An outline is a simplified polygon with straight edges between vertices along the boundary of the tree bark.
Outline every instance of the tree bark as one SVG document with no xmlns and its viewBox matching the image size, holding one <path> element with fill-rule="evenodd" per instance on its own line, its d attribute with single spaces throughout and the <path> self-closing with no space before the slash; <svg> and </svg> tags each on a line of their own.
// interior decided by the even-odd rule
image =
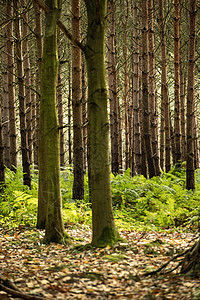
<svg viewBox="0 0 200 300">
<path fill-rule="evenodd" d="M 165 172 L 169 172 L 171 168 L 171 158 L 170 153 L 171 155 L 170 138 L 170 114 L 169 95 L 167 79 L 167 58 L 166 41 L 164 23 L 164 15 L 163 0 L 159 0 L 157 1 L 158 5 L 158 22 L 160 31 L 161 49 L 161 62 L 162 66 L 161 83 L 161 129 L 162 131 L 164 126 L 164 132 L 163 132 L 161 132 L 162 136 L 162 140 L 160 142 L 161 146 L 164 145 L 164 139 L 165 141 Z M 160 154 L 161 164 L 161 168 L 164 169 L 164 164 L 162 160 L 164 160 L 163 155 L 163 153 Z M 166 134 L 164 138 L 163 133 Z"/>
<path fill-rule="evenodd" d="M 58 125 L 58 120 L 56 106 L 56 91 L 58 64 L 57 41 L 57 29 L 56 24 L 59 17 L 61 6 L 60 1 L 48 0 L 47 3 L 51 11 L 46 15 L 44 44 L 44 48 L 42 60 L 41 85 L 40 117 L 39 132 L 39 180 L 38 203 L 38 215 L 37 228 L 45 228 L 45 240 L 47 243 L 54 242 L 63 242 L 64 236 L 65 236 L 62 218 L 62 201 L 60 187 L 60 145 Z"/>
<path fill-rule="evenodd" d="M 83 142 L 82 119 L 82 77 L 81 79 L 82 72 L 81 70 L 82 66 L 81 59 L 81 49 L 74 45 L 72 45 L 72 100 L 73 122 L 73 171 L 74 175 L 73 188 L 73 199 L 80 199 L 78 200 L 84 199 L 84 180 L 83 157 Z M 81 40 L 80 17 L 80 0 L 72 0 L 72 34 L 75 39 L 80 42 Z"/>
<path fill-rule="evenodd" d="M 7 68 L 8 70 L 7 61 L 7 56 L 8 58 L 7 49 L 7 42 L 8 44 L 7 35 L 7 26 L 2 27 L 2 33 L 4 44 L 2 50 L 1 56 L 2 62 L 1 60 L 2 66 L 2 100 L 3 104 L 2 121 L 3 134 L 4 156 L 4 163 L 6 167 L 10 168 L 10 149 L 9 128 L 9 111 L 8 90 L 8 73 Z"/>
<path fill-rule="evenodd" d="M 136 4 L 136 1 L 134 1 L 133 6 L 133 52 L 134 50 L 133 59 L 133 87 L 132 85 L 133 93 L 133 132 L 134 136 L 133 141 L 134 139 L 133 148 L 133 155 L 135 163 L 135 171 L 137 174 L 141 174 L 142 170 L 141 169 L 141 131 L 140 126 L 139 105 L 139 94 L 140 90 L 139 81 L 139 31 L 137 27 L 138 25 L 138 8 Z"/>
<path fill-rule="evenodd" d="M 10 160 L 11 170 L 16 171 L 17 165 L 17 154 L 16 133 L 16 121 L 15 100 L 15 91 L 14 84 L 15 80 L 14 63 L 14 44 L 13 25 L 13 21 L 10 21 L 8 25 L 7 26 L 7 39 L 8 37 L 7 45 L 7 49 L 8 57 L 7 55 L 8 63 L 8 90 L 9 112 L 9 116 L 10 138 Z M 7 14 L 12 20 L 13 16 L 13 11 L 12 0 L 11 3 L 7 5 Z"/>
<path fill-rule="evenodd" d="M 35 16 L 35 27 L 37 56 L 37 69 L 36 73 L 35 84 L 36 84 L 38 93 L 36 94 L 35 105 L 35 115 L 34 126 L 33 141 L 34 161 L 34 165 L 38 167 L 38 142 L 39 136 L 38 138 L 39 130 L 39 108 L 41 89 L 40 91 L 41 81 L 40 83 L 41 77 L 41 64 L 43 49 L 42 25 L 42 19 L 41 10 L 37 3 L 33 1 L 34 12 Z"/>
<path fill-rule="evenodd" d="M 105 77 L 105 45 L 105 28 L 106 6 L 107 1 L 103 0 L 85 0 L 88 17 L 88 31 L 87 42 L 85 50 L 86 62 L 87 62 L 88 86 L 89 122 L 90 132 L 90 153 L 91 187 L 92 213 L 92 221 L 93 227 L 92 244 L 95 246 L 103 246 L 114 243 L 119 239 L 119 235 L 115 227 L 112 207 L 112 203 L 110 179 L 109 145 L 109 127 L 107 107 L 107 93 Z"/>
<path fill-rule="evenodd" d="M 148 168 L 149 177 L 151 178 L 156 175 L 152 152 L 152 147 L 150 129 L 150 119 L 149 98 L 149 90 L 148 86 L 149 82 L 149 60 L 148 53 L 149 49 L 148 44 L 148 1 L 146 0 L 142 0 L 142 81 L 143 103 L 143 137 L 144 139 L 147 158 Z"/>
<path fill-rule="evenodd" d="M 155 169 L 155 175 L 158 176 L 160 175 L 159 154 L 158 156 L 158 138 L 157 134 L 158 130 L 158 118 L 157 114 L 156 95 L 156 80 L 155 76 L 156 76 L 155 56 L 154 35 L 154 15 L 153 4 L 153 0 L 148 0 L 148 8 L 149 14 L 148 12 L 149 20 L 149 35 L 148 33 L 149 41 L 149 95 L 150 117 L 150 128 L 152 140 L 152 151 Z"/>
<path fill-rule="evenodd" d="M 190 27 L 189 42 L 188 65 L 188 78 L 187 101 L 187 147 L 186 164 L 187 162 L 186 171 L 186 189 L 195 189 L 195 185 L 194 170 L 195 172 L 194 163 L 194 124 L 195 126 L 194 119 L 194 112 L 195 90 L 195 51 L 196 29 L 196 0 L 190 0 Z"/>
<path fill-rule="evenodd" d="M 113 0 L 109 0 L 108 3 L 109 28 L 108 41 L 108 75 L 109 85 L 110 119 L 110 124 L 111 146 L 111 170 L 114 175 L 119 174 L 119 119 L 118 106 L 117 83 L 117 79 L 116 56 L 116 52 L 115 48 L 116 40 L 115 42 L 116 37 L 115 26 L 115 4 Z"/>
<path fill-rule="evenodd" d="M 17 69 L 17 76 L 19 89 L 18 93 L 19 103 L 20 129 L 21 139 L 22 163 L 23 169 L 23 179 L 24 185 L 31 187 L 30 163 L 29 158 L 27 141 L 27 137 L 25 113 L 25 100 L 24 79 L 23 61 L 22 52 L 22 48 L 21 31 L 18 12 L 19 7 L 18 6 L 18 2 L 19 1 L 15 0 L 13 1 L 14 5 L 15 17 L 16 17 L 15 22 L 16 45 Z"/>
<path fill-rule="evenodd" d="M 174 0 L 174 83 L 175 81 L 174 90 L 174 97 L 175 101 L 174 112 L 174 119 L 175 147 L 175 164 L 180 165 L 181 159 L 181 134 L 180 113 L 180 33 L 179 35 L 180 29 L 180 0 Z"/>
<path fill-rule="evenodd" d="M 29 35 L 28 28 L 28 24 L 29 22 L 27 10 L 23 15 L 22 29 L 23 35 L 22 52 L 23 58 L 24 74 L 25 94 L 25 107 L 26 111 L 25 115 L 26 121 L 26 128 L 28 153 L 29 157 L 30 165 L 32 162 L 32 113 L 31 92 L 30 88 L 31 84 L 31 80 L 30 59 L 29 47 L 28 38 L 28 33 Z M 26 8 L 27 4 L 25 0 L 21 0 L 22 9 L 26 10 Z"/>
</svg>

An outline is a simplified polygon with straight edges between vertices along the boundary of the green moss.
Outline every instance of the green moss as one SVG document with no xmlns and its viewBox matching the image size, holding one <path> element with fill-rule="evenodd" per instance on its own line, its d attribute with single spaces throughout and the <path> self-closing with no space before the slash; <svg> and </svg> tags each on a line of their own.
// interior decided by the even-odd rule
<svg viewBox="0 0 200 300">
<path fill-rule="evenodd" d="M 109 245 L 110 246 L 114 245 L 116 242 L 124 240 L 120 237 L 120 236 L 116 229 L 112 227 L 105 227 L 102 232 L 101 236 L 96 240 L 93 240 L 92 243 L 93 246 L 101 248 L 105 247 Z"/>
<path fill-rule="evenodd" d="M 124 259 L 127 259 L 127 256 L 122 254 L 112 253 L 114 254 L 108 255 L 104 255 L 102 258 L 107 261 L 112 262 L 118 262 Z"/>
<path fill-rule="evenodd" d="M 70 236 L 66 233 L 64 231 L 63 235 L 58 235 L 57 233 L 53 236 L 52 234 L 49 239 L 48 236 L 45 236 L 43 242 L 46 244 L 54 243 L 59 244 L 70 244 L 72 243 L 71 240 Z"/>
</svg>

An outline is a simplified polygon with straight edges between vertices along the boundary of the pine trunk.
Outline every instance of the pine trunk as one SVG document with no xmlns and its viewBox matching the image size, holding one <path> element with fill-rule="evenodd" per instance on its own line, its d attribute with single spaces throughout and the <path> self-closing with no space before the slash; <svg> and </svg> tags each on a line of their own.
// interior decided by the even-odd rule
<svg viewBox="0 0 200 300">
<path fill-rule="evenodd" d="M 105 28 L 106 6 L 107 1 L 103 0 L 98 1 L 94 0 L 85 0 L 88 16 L 88 33 L 85 53 L 86 57 L 88 77 L 88 93 L 90 140 L 90 157 L 91 189 L 92 211 L 92 217 L 93 229 L 92 244 L 95 246 L 103 246 L 114 243 L 119 239 L 119 235 L 115 227 L 112 207 L 112 203 L 110 179 L 109 145 L 109 127 L 107 107 L 107 93 L 105 75 Z"/>
<path fill-rule="evenodd" d="M 149 80 L 148 76 L 149 68 L 149 60 L 148 53 L 149 49 L 148 44 L 148 1 L 146 0 L 142 0 L 142 81 L 143 103 L 143 139 L 144 139 L 147 158 L 148 168 L 149 177 L 151 178 L 156 175 L 152 152 L 152 147 L 150 129 L 150 117 L 149 96 Z"/>
<path fill-rule="evenodd" d="M 14 83 L 15 79 L 14 64 L 14 44 L 13 25 L 13 21 L 9 21 L 11 22 L 7 25 L 7 39 L 8 37 L 7 45 L 7 49 L 8 57 L 7 55 L 8 63 L 8 93 L 9 109 L 9 113 L 10 141 L 10 160 L 11 170 L 15 171 L 17 166 L 17 155 L 16 134 L 16 121 L 15 100 L 15 92 Z M 13 8 L 11 4 L 9 5 L 8 3 L 7 8 L 7 14 L 12 20 L 13 14 Z"/>
<path fill-rule="evenodd" d="M 72 99 L 73 121 L 73 170 L 74 174 L 73 189 L 73 199 L 84 199 L 84 180 L 83 157 L 83 143 L 82 120 L 82 79 L 81 77 L 82 73 L 81 69 L 82 65 L 81 60 L 81 50 L 76 46 L 72 45 Z M 81 40 L 80 17 L 80 0 L 72 0 L 72 34 L 75 39 L 79 41 Z"/>
<path fill-rule="evenodd" d="M 188 78 L 187 101 L 187 149 L 186 164 L 187 162 L 186 169 L 186 189 L 195 189 L 195 183 L 194 170 L 195 172 L 194 163 L 194 125 L 195 127 L 194 118 L 194 112 L 195 90 L 195 51 L 196 29 L 196 0 L 190 0 L 190 27 L 189 42 L 188 65 Z"/>
<path fill-rule="evenodd" d="M 133 141 L 134 139 L 133 148 L 133 155 L 135 163 L 135 171 L 137 174 L 141 174 L 141 133 L 140 126 L 139 105 L 139 93 L 140 89 L 139 82 L 139 31 L 137 27 L 138 25 L 138 8 L 136 4 L 136 1 L 134 1 L 133 6 L 133 52 L 134 50 L 133 57 L 133 87 L 132 85 L 133 93 L 133 132 L 134 136 Z"/>
<path fill-rule="evenodd" d="M 41 64 L 43 49 L 42 25 L 42 19 L 41 10 L 38 5 L 34 0 L 33 3 L 35 18 L 35 29 L 36 39 L 37 59 L 37 69 L 35 81 L 36 87 L 37 85 L 37 90 L 35 102 L 35 117 L 34 124 L 35 124 L 34 128 L 33 145 L 34 165 L 38 167 L 38 142 L 39 136 L 38 138 L 39 132 L 39 108 L 40 98 L 41 90 L 40 92 L 41 81 L 40 83 L 41 77 Z"/>
<path fill-rule="evenodd" d="M 56 91 L 58 66 L 57 39 L 57 31 L 56 24 L 59 17 L 60 9 L 58 1 L 47 1 L 50 11 L 46 16 L 44 43 L 44 48 L 42 60 L 41 85 L 40 117 L 39 132 L 39 174 L 38 209 L 38 217 L 37 228 L 45 228 L 45 240 L 47 243 L 54 242 L 62 242 L 65 234 L 62 218 L 62 202 L 60 186 L 60 145 L 58 125 L 58 120 L 56 106 Z"/>
<path fill-rule="evenodd" d="M 153 0 L 148 0 L 148 4 L 149 12 L 148 14 L 149 18 L 149 67 L 149 95 L 150 117 L 150 126 L 152 141 L 152 145 L 153 157 L 155 169 L 155 175 L 158 176 L 160 175 L 159 157 L 158 152 L 158 135 L 157 137 L 158 120 L 156 102 L 156 80 L 155 75 L 156 77 L 155 71 L 156 73 L 155 58 L 154 36 L 154 19 L 153 4 Z"/>
<path fill-rule="evenodd" d="M 108 69 L 109 89 L 110 111 L 110 124 L 111 146 L 111 170 L 114 175 L 119 174 L 119 119 L 118 107 L 117 84 L 117 75 L 116 60 L 116 56 L 115 43 L 116 45 L 115 36 L 116 35 L 115 28 L 115 5 L 113 0 L 109 0 L 108 3 L 109 28 L 108 43 Z"/>
<path fill-rule="evenodd" d="M 16 45 L 17 68 L 17 75 L 19 91 L 18 90 L 19 106 L 20 125 L 21 145 L 22 157 L 23 175 L 23 179 L 24 185 L 31 187 L 30 162 L 29 159 L 28 147 L 27 142 L 27 130 L 26 126 L 25 109 L 25 92 L 24 85 L 25 87 L 24 78 L 22 50 L 21 31 L 19 19 L 19 15 L 17 15 L 18 9 L 19 9 L 17 0 L 14 0 L 14 9 L 16 16 L 15 23 Z"/>
<path fill-rule="evenodd" d="M 161 130 L 162 130 L 161 134 L 162 138 L 160 142 L 161 146 L 164 145 L 164 139 L 165 141 L 165 172 L 169 172 L 171 168 L 171 160 L 170 153 L 171 155 L 170 136 L 170 114 L 169 95 L 167 79 L 167 59 L 166 40 L 164 26 L 164 15 L 163 0 L 158 0 L 158 22 L 160 31 L 161 49 L 161 62 L 162 66 L 161 83 Z M 164 165 L 163 161 L 164 161 L 163 155 L 164 149 L 160 156 L 161 162 L 161 167 L 164 171 Z M 163 130 L 163 126 L 164 128 L 164 133 Z"/>
<path fill-rule="evenodd" d="M 3 105 L 2 120 L 3 136 L 4 156 L 4 163 L 6 167 L 10 168 L 10 149 L 9 128 L 9 111 L 8 90 L 8 73 L 7 68 L 8 70 L 7 61 L 7 33 L 7 26 L 3 26 L 2 31 L 3 40 L 5 44 L 3 45 L 1 57 L 2 61 L 1 63 L 2 65 L 2 95 L 1 93 Z"/>
<path fill-rule="evenodd" d="M 181 159 L 181 134 L 180 113 L 180 38 L 179 34 L 180 28 L 180 0 L 174 0 L 174 79 L 175 83 L 174 90 L 174 97 L 175 101 L 174 112 L 174 126 L 175 140 L 174 138 L 175 146 L 175 164 L 180 165 Z"/>
</svg>

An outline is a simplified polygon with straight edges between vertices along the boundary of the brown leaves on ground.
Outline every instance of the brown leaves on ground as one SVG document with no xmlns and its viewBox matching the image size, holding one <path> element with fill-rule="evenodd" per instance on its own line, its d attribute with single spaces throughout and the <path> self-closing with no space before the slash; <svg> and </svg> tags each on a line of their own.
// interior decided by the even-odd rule
<svg viewBox="0 0 200 300">
<path fill-rule="evenodd" d="M 170 258 L 180 251 L 184 251 L 192 245 L 195 235 L 191 233 L 170 232 L 150 232 L 122 231 L 121 235 L 127 242 L 118 243 L 115 247 L 107 247 L 102 249 L 86 248 L 75 249 L 73 245 L 80 244 L 84 245 L 90 242 L 91 232 L 88 227 L 74 229 L 72 226 L 67 232 L 75 239 L 72 246 L 51 244 L 47 246 L 42 243 L 43 236 L 43 232 L 35 229 L 30 230 L 21 229 L 14 232 L 10 231 L 1 230 L 0 241 L 0 277 L 7 278 L 13 281 L 19 290 L 22 292 L 43 297 L 46 299 L 117 299 L 188 299 L 200 299 L 200 278 L 194 278 L 179 276 L 175 274 L 144 277 L 143 274 L 147 272 L 158 268 Z M 0 292 L 0 299 L 15 299 L 0 290 Z"/>
</svg>

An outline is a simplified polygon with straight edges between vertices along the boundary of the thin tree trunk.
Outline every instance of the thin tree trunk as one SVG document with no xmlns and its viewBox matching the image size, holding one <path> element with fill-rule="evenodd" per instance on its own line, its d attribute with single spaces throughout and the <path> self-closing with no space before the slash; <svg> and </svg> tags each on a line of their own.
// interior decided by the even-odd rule
<svg viewBox="0 0 200 300">
<path fill-rule="evenodd" d="M 196 0 L 190 0 L 190 21 L 189 38 L 189 42 L 188 65 L 188 77 L 187 100 L 187 153 L 186 160 L 187 164 L 186 169 L 186 189 L 195 189 L 195 183 L 194 170 L 195 172 L 194 163 L 194 124 L 195 126 L 194 119 L 194 112 L 195 90 L 195 51 L 196 29 Z"/>
<path fill-rule="evenodd" d="M 37 91 L 35 105 L 35 120 L 34 137 L 33 141 L 34 159 L 34 163 L 36 167 L 38 164 L 38 148 L 39 120 L 39 113 L 40 93 L 41 93 L 40 89 L 41 83 L 40 84 L 41 72 L 41 65 L 43 49 L 42 27 L 42 19 L 41 10 L 38 5 L 34 0 L 33 2 L 34 11 L 35 17 L 35 25 L 36 23 L 35 32 L 36 36 L 37 56 L 37 64 L 36 81 Z"/>
<path fill-rule="evenodd" d="M 13 2 L 14 4 L 15 18 L 15 26 L 16 42 L 16 46 L 17 68 L 17 76 L 19 89 L 18 93 L 19 103 L 20 129 L 21 139 L 22 163 L 23 169 L 23 179 L 24 185 L 31 187 L 31 183 L 30 166 L 29 156 L 27 142 L 26 122 L 25 115 L 25 99 L 24 80 L 23 63 L 22 50 L 21 31 L 19 19 L 19 15 L 17 13 L 19 8 L 18 6 L 18 2 L 19 1 L 15 0 Z"/>
<path fill-rule="evenodd" d="M 158 151 L 158 141 L 157 136 L 158 120 L 156 104 L 156 81 L 155 74 L 156 70 L 155 63 L 155 57 L 154 36 L 154 24 L 153 26 L 154 19 L 153 4 L 153 0 L 148 0 L 148 4 L 149 12 L 148 14 L 149 18 L 149 99 L 150 113 L 151 111 L 150 118 L 150 127 L 152 139 L 152 147 L 154 164 L 155 168 L 155 172 L 156 176 L 159 176 L 160 174 L 159 158 Z"/>
<path fill-rule="evenodd" d="M 149 81 L 148 77 L 149 73 L 149 60 L 148 53 L 149 49 L 148 44 L 148 1 L 146 0 L 142 0 L 142 81 L 143 103 L 143 137 L 144 139 L 147 158 L 148 168 L 149 177 L 151 178 L 156 175 L 152 152 L 152 147 L 150 131 L 150 123 L 149 96 L 149 92 L 148 87 Z"/>
<path fill-rule="evenodd" d="M 5 180 L 5 172 L 4 157 L 3 140 L 3 135 L 2 120 L 2 116 L 1 111 L 2 113 L 2 108 L 0 104 L 0 193 L 3 190 L 2 185 L 4 184 Z"/>
<path fill-rule="evenodd" d="M 8 70 L 7 63 L 7 56 L 8 58 L 7 49 L 7 26 L 3 26 L 2 30 L 2 34 L 4 43 L 1 56 L 2 62 L 2 100 L 3 104 L 2 123 L 3 132 L 4 150 L 4 163 L 6 167 L 10 168 L 10 149 L 9 128 L 9 111 L 8 90 L 8 73 L 7 68 Z"/>
<path fill-rule="evenodd" d="M 182 58 L 181 57 L 180 70 L 180 94 L 181 112 L 181 125 L 182 143 L 181 151 L 182 155 L 182 161 L 186 161 L 186 136 L 185 131 L 186 133 L 185 126 L 186 128 L 185 115 L 185 74 L 184 74 Z"/>
<path fill-rule="evenodd" d="M 73 121 L 73 170 L 74 174 L 73 189 L 73 199 L 84 199 L 84 180 L 83 157 L 83 143 L 82 120 L 82 79 L 81 77 L 82 73 L 81 69 L 82 65 L 81 60 L 81 50 L 76 46 L 72 45 L 72 99 Z M 72 0 L 72 35 L 76 40 L 81 41 L 80 16 L 80 0 Z"/>
<path fill-rule="evenodd" d="M 116 62 L 115 37 L 116 34 L 115 29 L 115 4 L 113 0 L 109 0 L 108 3 L 109 28 L 108 43 L 108 70 L 109 88 L 110 110 L 110 123 L 111 145 L 111 170 L 113 174 L 119 174 L 119 119 L 118 106 L 117 83 L 117 73 Z"/>
<path fill-rule="evenodd" d="M 181 159 L 181 134 L 180 113 L 180 37 L 179 33 L 180 29 L 180 0 L 174 0 L 174 83 L 175 81 L 174 92 L 175 103 L 174 110 L 174 119 L 175 147 L 175 164 L 180 165 Z"/>
<path fill-rule="evenodd" d="M 139 106 L 139 95 L 140 91 L 139 80 L 139 31 L 137 27 L 138 25 L 138 8 L 136 4 L 136 1 L 134 1 L 133 6 L 133 52 L 134 50 L 133 59 L 133 111 L 133 119 L 134 125 L 133 123 L 134 142 L 134 146 L 133 148 L 135 164 L 135 170 L 137 174 L 141 174 L 141 132 L 140 127 Z"/>
<path fill-rule="evenodd" d="M 9 116 L 10 138 L 10 160 L 11 170 L 16 171 L 17 165 L 17 155 L 16 134 L 16 121 L 15 100 L 15 90 L 14 85 L 15 77 L 14 79 L 15 74 L 14 61 L 14 45 L 13 24 L 13 20 L 12 22 L 13 15 L 13 11 L 12 0 L 11 3 L 7 5 L 7 14 L 11 19 L 11 20 L 7 26 L 7 39 L 8 37 L 7 45 L 7 49 L 8 57 L 7 55 L 8 63 L 8 90 L 9 112 Z"/>
<path fill-rule="evenodd" d="M 65 163 L 64 154 L 65 154 L 64 147 L 64 137 L 63 118 L 63 107 L 62 88 L 62 83 L 61 70 L 62 70 L 60 62 L 59 63 L 58 67 L 57 86 L 57 104 L 58 118 L 60 137 L 60 166 L 63 167 L 64 167 Z M 60 34 L 60 30 L 58 28 L 58 44 L 59 42 Z M 60 58 L 59 56 L 58 60 Z M 59 53 L 59 48 L 58 51 Z"/>
<path fill-rule="evenodd" d="M 70 167 L 72 164 L 72 149 L 71 132 L 71 75 L 70 77 L 71 71 L 70 73 L 71 67 L 69 62 L 69 66 L 68 70 L 69 68 L 68 89 L 69 90 L 68 95 L 68 154 L 69 158 L 68 159 Z"/>
<path fill-rule="evenodd" d="M 28 35 L 28 24 L 29 20 L 28 18 L 28 14 L 25 10 L 25 12 L 23 15 L 22 30 L 23 34 L 22 53 L 23 58 L 24 74 L 25 94 L 25 102 L 26 114 L 25 112 L 26 124 L 27 143 L 29 159 L 30 163 L 32 163 L 32 126 L 31 122 L 32 118 L 32 113 L 31 92 L 30 88 L 31 84 L 31 75 L 30 64 L 30 60 L 29 56 L 30 56 L 29 50 Z M 26 0 L 21 0 L 22 9 L 26 10 L 26 6 L 27 6 Z"/>
<path fill-rule="evenodd" d="M 87 94 L 86 77 L 85 79 L 86 73 L 85 66 L 85 62 L 83 62 L 82 67 L 82 105 L 83 123 L 83 151 L 84 149 L 83 157 L 84 173 L 86 173 L 87 167 L 87 130 L 88 124 L 87 107 Z"/>
<path fill-rule="evenodd" d="M 123 23 L 123 47 L 124 67 L 124 86 L 123 97 L 124 113 L 123 117 L 124 119 L 124 123 L 125 141 L 125 169 L 127 169 L 130 167 L 129 162 L 129 135 L 128 116 L 129 111 L 128 92 L 128 60 L 127 37 L 127 33 L 128 5 L 127 1 L 124 1 L 127 3 L 123 6 L 125 6 L 126 14 L 124 17 L 125 19 Z"/>
<path fill-rule="evenodd" d="M 164 19 L 163 0 L 159 0 L 157 1 L 158 5 L 158 22 L 160 31 L 161 47 L 161 62 L 162 66 L 161 83 L 161 130 L 163 130 L 163 126 L 164 126 L 164 130 L 165 138 L 163 136 L 163 132 L 161 132 L 161 138 L 160 142 L 161 148 L 164 143 L 163 142 L 164 138 L 165 140 L 165 172 L 169 172 L 171 168 L 171 160 L 170 153 L 171 155 L 170 138 L 170 115 L 169 94 L 167 80 L 167 58 L 166 41 L 164 25 Z M 163 150 L 160 154 L 161 166 L 162 169 L 164 169 L 163 158 Z"/>
</svg>

